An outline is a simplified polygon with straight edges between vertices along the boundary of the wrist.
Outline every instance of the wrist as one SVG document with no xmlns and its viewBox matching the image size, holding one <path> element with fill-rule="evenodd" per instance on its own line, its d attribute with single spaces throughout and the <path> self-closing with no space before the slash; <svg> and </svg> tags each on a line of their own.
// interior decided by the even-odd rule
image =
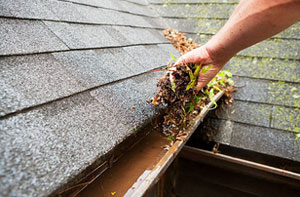
<svg viewBox="0 0 300 197">
<path fill-rule="evenodd" d="M 230 60 L 237 52 L 236 52 L 229 47 L 226 46 L 226 44 L 222 43 L 215 37 L 214 37 L 210 40 L 204 45 L 207 52 L 211 59 L 214 63 L 215 65 L 222 66 L 226 64 L 226 62 Z"/>
</svg>

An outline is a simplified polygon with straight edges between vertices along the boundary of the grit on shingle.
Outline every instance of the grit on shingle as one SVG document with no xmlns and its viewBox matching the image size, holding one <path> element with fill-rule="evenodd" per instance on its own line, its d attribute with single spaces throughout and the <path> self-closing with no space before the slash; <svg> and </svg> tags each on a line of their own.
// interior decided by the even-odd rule
<svg viewBox="0 0 300 197">
<path fill-rule="evenodd" d="M 33 53 L 42 52 L 63 50 L 67 50 L 69 48 L 65 44 L 58 39 L 47 27 L 47 26 L 42 23 L 44 22 L 36 21 L 19 20 L 13 19 L 8 19 L 0 18 L 0 25 L 1 27 L 0 32 L 1 36 L 0 41 L 0 55 L 9 55 L 16 54 Z"/>
<path fill-rule="evenodd" d="M 44 22 L 51 30 L 53 32 L 71 49 L 92 48 L 109 47 L 114 46 L 118 46 L 121 45 L 105 31 L 105 26 L 99 26 L 80 24 L 75 24 L 56 22 L 51 22 L 47 21 L 45 22 Z"/>
<path fill-rule="evenodd" d="M 217 133 L 217 141 L 229 145 L 247 149 L 263 153 L 300 161 L 300 148 L 299 143 L 294 143 L 295 133 L 300 132 L 300 127 L 299 123 L 300 117 L 300 80 L 300 23 L 298 22 L 289 28 L 267 40 L 242 51 L 236 56 L 229 61 L 225 68 L 229 68 L 235 76 L 236 85 L 239 87 L 237 92 L 234 96 L 236 100 L 232 107 L 217 115 L 210 114 L 207 120 L 207 126 L 212 127 L 216 127 Z M 148 0 L 151 4 L 171 27 L 175 28 L 187 33 L 198 43 L 203 44 L 209 40 L 227 21 L 231 13 L 237 4 L 239 0 L 215 0 L 211 1 L 205 0 Z"/>
<path fill-rule="evenodd" d="M 69 72 L 67 67 L 65 67 L 50 54 L 44 54 L 42 55 L 34 55 L 11 57 L 2 57 L 0 60 L 1 70 L 0 74 L 1 92 L 1 103 L 0 112 L 1 116 L 29 107 L 72 94 L 72 93 L 84 90 L 84 88 L 74 76 Z"/>
<path fill-rule="evenodd" d="M 136 126 L 141 127 L 157 113 L 158 109 L 145 102 L 146 99 L 153 95 L 156 90 L 156 86 L 149 86 L 149 84 L 155 84 L 157 78 L 162 76 L 162 73 L 151 73 L 144 76 L 137 77 L 107 86 L 102 87 L 40 107 L 25 113 L 21 113 L 11 117 L 1 120 L 0 128 L 1 132 L 0 140 L 1 152 L 1 166 L 0 170 L 1 180 L 0 196 L 42 196 L 51 194 L 55 189 L 68 182 L 80 172 L 114 148 L 114 146 L 122 141 L 127 137 L 135 132 L 134 127 Z M 133 104 L 137 108 L 134 110 L 130 109 Z"/>
<path fill-rule="evenodd" d="M 149 104 L 145 100 L 151 98 L 156 91 L 156 79 L 162 76 L 162 72 L 152 73 L 146 71 L 165 65 L 168 61 L 170 49 L 178 56 L 171 44 L 165 39 L 157 28 L 165 25 L 164 21 L 157 15 L 156 11 L 146 6 L 144 2 L 132 2 L 119 0 L 107 1 L 78 1 L 37 0 L 31 1 L 17 0 L 15 1 L 1 1 L 0 8 L 0 69 L 0 85 L 1 91 L 0 118 L 0 196 L 47 196 L 53 194 L 64 188 L 68 187 L 81 177 L 84 176 L 83 172 L 92 164 L 100 165 L 112 152 L 115 146 L 137 132 L 135 128 L 141 128 L 156 116 L 158 109 Z"/>
<path fill-rule="evenodd" d="M 29 1 L 25 0 L 0 0 L 0 16 L 18 17 L 25 18 L 47 19 L 57 19 L 56 15 L 50 10 L 49 10 L 45 4 L 43 4 L 41 0 L 33 0 Z"/>
</svg>

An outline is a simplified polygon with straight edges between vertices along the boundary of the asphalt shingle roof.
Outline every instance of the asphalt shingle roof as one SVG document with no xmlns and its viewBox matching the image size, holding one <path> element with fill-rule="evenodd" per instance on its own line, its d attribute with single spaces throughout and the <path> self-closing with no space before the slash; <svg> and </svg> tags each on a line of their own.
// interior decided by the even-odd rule
<svg viewBox="0 0 300 197">
<path fill-rule="evenodd" d="M 56 192 L 76 179 L 81 177 L 82 173 L 92 164 L 103 162 L 115 146 L 137 132 L 136 128 L 142 127 L 156 115 L 158 110 L 146 102 L 156 91 L 156 79 L 163 75 L 159 72 L 151 73 L 146 72 L 166 64 L 169 59 L 169 51 L 179 55 L 158 29 L 167 27 L 163 20 L 159 17 L 155 10 L 149 7 L 147 1 L 95 0 L 84 1 L 78 0 L 67 1 L 47 0 L 32 0 L 0 1 L 0 68 L 0 86 L 1 90 L 0 119 L 0 196 L 46 196 Z"/>
<path fill-rule="evenodd" d="M 202 43 L 209 39 L 224 23 L 236 4 L 237 0 L 178 0 L 174 1 L 146 0 L 16 0 L 12 1 L 0 0 L 0 86 L 1 90 L 0 117 L 0 196 L 44 196 L 52 194 L 81 176 L 83 171 L 92 164 L 100 164 L 116 145 L 137 132 L 135 128 L 143 126 L 155 116 L 158 110 L 146 102 L 156 91 L 156 79 L 163 75 L 159 72 L 149 74 L 147 71 L 166 64 L 169 59 L 169 51 L 179 58 L 178 53 L 161 34 L 161 29 L 168 27 L 167 22 L 172 26 L 195 37 Z M 292 159 L 299 161 L 299 142 L 295 143 L 292 132 L 299 127 L 299 103 L 293 96 L 299 94 L 300 64 L 299 23 L 277 36 L 242 52 L 232 59 L 227 66 L 238 77 L 237 84 L 241 86 L 235 96 L 237 100 L 227 113 L 222 113 L 218 119 L 213 113 L 204 124 L 215 126 L 218 131 L 217 138 L 219 142 L 256 151 Z"/>
</svg>

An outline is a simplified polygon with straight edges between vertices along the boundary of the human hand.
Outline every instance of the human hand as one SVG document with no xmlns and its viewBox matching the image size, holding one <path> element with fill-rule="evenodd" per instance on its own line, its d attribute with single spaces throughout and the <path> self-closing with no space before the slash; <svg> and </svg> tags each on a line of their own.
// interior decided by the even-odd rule
<svg viewBox="0 0 300 197">
<path fill-rule="evenodd" d="M 198 77 L 197 88 L 201 89 L 207 85 L 210 81 L 222 68 L 225 64 L 230 58 L 220 58 L 222 59 L 215 58 L 205 45 L 202 46 L 187 53 L 180 57 L 176 63 L 176 64 L 187 63 L 202 65 L 202 68 L 206 68 L 210 66 L 212 67 L 208 70 L 208 71 L 204 73 L 200 72 Z"/>
</svg>

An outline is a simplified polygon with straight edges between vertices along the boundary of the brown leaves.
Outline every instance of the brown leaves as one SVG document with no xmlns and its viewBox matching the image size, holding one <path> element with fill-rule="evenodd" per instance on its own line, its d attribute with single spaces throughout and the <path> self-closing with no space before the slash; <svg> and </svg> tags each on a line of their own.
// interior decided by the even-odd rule
<svg viewBox="0 0 300 197">
<path fill-rule="evenodd" d="M 173 44 L 173 46 L 182 54 L 184 54 L 194 49 L 199 47 L 199 45 L 198 45 L 191 40 L 186 37 L 185 36 L 184 34 L 178 31 L 171 28 L 169 28 L 163 31 L 164 36 Z"/>
<path fill-rule="evenodd" d="M 225 88 L 218 82 L 212 87 L 208 88 L 207 86 L 201 91 L 195 91 L 194 86 L 187 88 L 191 82 L 196 81 L 198 76 L 196 73 L 199 72 L 199 65 L 191 64 L 183 64 L 179 65 L 169 65 L 167 72 L 162 78 L 158 80 L 157 87 L 157 94 L 152 98 L 151 103 L 156 106 L 161 105 L 166 105 L 162 121 L 163 131 L 164 134 L 171 137 L 175 140 L 179 140 L 182 138 L 184 131 L 192 121 L 200 112 L 203 107 L 211 101 L 213 102 L 209 96 L 209 92 L 214 93 Z M 173 45 L 179 52 L 184 54 L 200 46 L 185 37 L 184 34 L 170 28 L 164 31 L 165 37 L 171 41 Z M 226 92 L 226 97 L 225 101 L 229 104 L 233 102 L 230 94 L 234 91 L 233 87 L 228 85 Z"/>
</svg>

